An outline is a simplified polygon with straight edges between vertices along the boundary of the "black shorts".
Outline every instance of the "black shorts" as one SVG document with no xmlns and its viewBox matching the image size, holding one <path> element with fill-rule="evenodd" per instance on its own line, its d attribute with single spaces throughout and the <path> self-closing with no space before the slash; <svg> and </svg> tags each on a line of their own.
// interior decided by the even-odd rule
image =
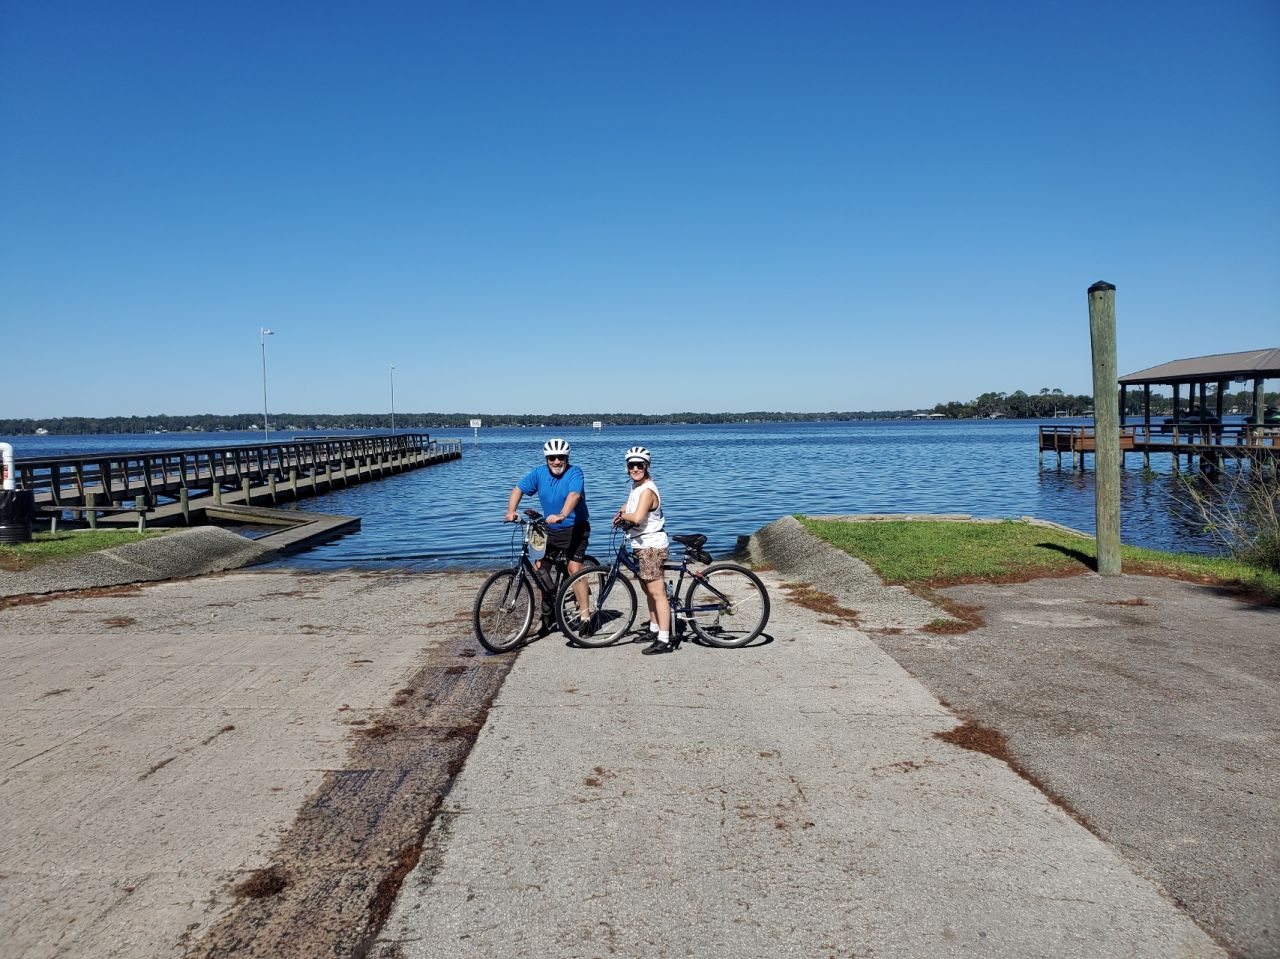
<svg viewBox="0 0 1280 959">
<path fill-rule="evenodd" d="M 547 547 L 547 552 L 559 551 L 563 553 L 568 560 L 579 563 L 583 562 L 588 543 L 590 528 L 589 523 L 580 523 L 568 528 L 548 530 Z"/>
</svg>

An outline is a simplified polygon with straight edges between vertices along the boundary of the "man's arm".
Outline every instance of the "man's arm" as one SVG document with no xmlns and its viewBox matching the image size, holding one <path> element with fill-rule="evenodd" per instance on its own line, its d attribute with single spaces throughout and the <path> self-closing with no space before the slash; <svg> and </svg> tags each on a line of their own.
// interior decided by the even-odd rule
<svg viewBox="0 0 1280 959">
<path fill-rule="evenodd" d="M 573 512 L 577 504 L 582 499 L 581 494 L 575 491 L 572 491 L 567 494 L 564 505 L 559 513 L 547 517 L 547 523 L 552 524 L 559 523 L 566 517 Z"/>
<path fill-rule="evenodd" d="M 512 489 L 510 494 L 506 513 L 504 518 L 504 522 L 509 522 L 517 519 L 517 508 L 524 492 L 517 485 Z"/>
</svg>

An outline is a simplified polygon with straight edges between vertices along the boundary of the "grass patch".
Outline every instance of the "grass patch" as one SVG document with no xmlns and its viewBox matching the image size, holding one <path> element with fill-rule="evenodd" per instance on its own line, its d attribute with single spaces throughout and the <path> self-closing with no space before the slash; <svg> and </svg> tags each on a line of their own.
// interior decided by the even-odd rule
<svg viewBox="0 0 1280 959">
<path fill-rule="evenodd" d="M 784 583 L 783 588 L 787 591 L 791 601 L 826 616 L 856 624 L 858 616 L 857 611 L 841 606 L 833 596 L 818 590 L 808 583 Z"/>
<path fill-rule="evenodd" d="M 966 632 L 973 628 L 971 624 L 962 620 L 947 618 L 935 618 L 920 629 L 924 632 L 946 635 Z"/>
<path fill-rule="evenodd" d="M 851 522 L 817 520 L 798 515 L 797 519 L 812 533 L 869 564 L 887 583 L 921 589 L 978 582 L 1013 582 L 1049 576 L 1073 575 L 1096 568 L 1095 540 L 1013 520 L 993 523 L 928 521 L 924 520 Z M 1227 558 L 1171 553 L 1122 546 L 1122 567 L 1128 573 L 1166 576 L 1229 587 L 1269 602 L 1280 602 L 1280 575 Z"/>
<path fill-rule="evenodd" d="M 60 532 L 56 534 L 35 533 L 32 542 L 18 545 L 0 545 L 0 570 L 13 572 L 31 568 L 45 562 L 112 547 L 116 547 L 166 534 L 168 530 L 152 530 L 142 533 L 135 531 L 99 530 L 93 531 Z"/>
</svg>

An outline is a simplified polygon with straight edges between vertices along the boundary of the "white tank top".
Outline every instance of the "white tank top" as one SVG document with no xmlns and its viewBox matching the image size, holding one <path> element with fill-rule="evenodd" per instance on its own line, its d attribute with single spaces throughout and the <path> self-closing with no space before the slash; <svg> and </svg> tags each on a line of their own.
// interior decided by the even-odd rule
<svg viewBox="0 0 1280 959">
<path fill-rule="evenodd" d="M 646 490 L 652 490 L 657 504 L 648 514 L 644 523 L 633 528 L 631 532 L 633 546 L 637 548 L 661 548 L 669 546 L 669 539 L 664 530 L 664 519 L 659 491 L 651 479 L 647 479 L 642 483 L 631 490 L 626 503 L 625 512 L 632 513 L 638 509 L 642 493 Z"/>
</svg>

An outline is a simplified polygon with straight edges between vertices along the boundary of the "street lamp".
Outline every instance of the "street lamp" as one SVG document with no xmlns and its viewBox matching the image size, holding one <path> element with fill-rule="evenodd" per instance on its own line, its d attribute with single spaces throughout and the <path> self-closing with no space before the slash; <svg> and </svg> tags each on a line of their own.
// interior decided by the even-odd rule
<svg viewBox="0 0 1280 959">
<path fill-rule="evenodd" d="M 391 363 L 390 368 L 391 411 L 391 429 L 394 434 L 395 431 L 395 403 L 394 378 L 395 366 Z"/>
<path fill-rule="evenodd" d="M 260 328 L 260 340 L 262 363 L 263 400 L 264 408 L 264 442 L 269 442 L 269 429 L 267 407 L 267 371 L 265 345 L 265 340 L 267 336 L 274 335 L 272 330 L 265 328 Z"/>
</svg>

